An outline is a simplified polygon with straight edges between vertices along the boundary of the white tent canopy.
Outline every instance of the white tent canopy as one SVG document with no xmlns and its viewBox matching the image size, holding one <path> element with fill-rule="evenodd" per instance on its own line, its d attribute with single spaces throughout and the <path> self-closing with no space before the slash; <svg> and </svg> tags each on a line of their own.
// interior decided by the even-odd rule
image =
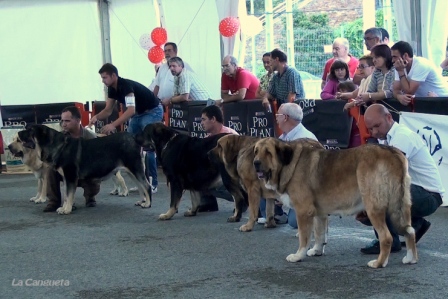
<svg viewBox="0 0 448 299">
<path fill-rule="evenodd" d="M 139 37 L 162 24 L 168 33 L 168 40 L 177 43 L 179 48 L 178 55 L 190 64 L 215 99 L 220 96 L 220 65 L 222 55 L 232 54 L 243 61 L 245 44 L 244 34 L 238 34 L 233 38 L 220 38 L 218 26 L 220 20 L 228 16 L 242 16 L 246 14 L 244 0 L 110 0 L 2 0 L 0 4 L 0 39 L 2 43 L 0 50 L 0 104 L 5 105 L 68 102 L 83 102 L 97 100 L 104 100 L 104 88 L 97 71 L 105 61 L 103 53 L 104 42 L 101 33 L 104 24 L 101 20 L 99 3 L 107 4 L 109 17 L 111 62 L 117 66 L 120 76 L 134 80 L 148 86 L 155 75 L 153 65 L 147 58 L 147 51 L 142 49 L 139 44 Z M 448 1 L 426 0 L 402 0 L 394 2 L 400 38 L 411 42 L 414 47 L 422 45 L 422 55 L 432 59 L 437 63 L 445 53 L 448 19 L 443 15 L 447 12 Z M 420 15 L 422 24 L 417 31 L 411 12 Z M 421 32 L 419 40 L 415 37 L 417 32 Z M 416 3 L 420 3 L 420 7 L 415 7 Z"/>
</svg>

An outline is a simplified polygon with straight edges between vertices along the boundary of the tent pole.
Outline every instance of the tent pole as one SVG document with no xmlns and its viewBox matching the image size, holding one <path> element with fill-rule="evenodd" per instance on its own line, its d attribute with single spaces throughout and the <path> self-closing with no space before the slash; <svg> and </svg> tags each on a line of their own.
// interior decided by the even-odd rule
<svg viewBox="0 0 448 299">
<path fill-rule="evenodd" d="M 110 33 L 109 10 L 109 1 L 107 0 L 98 0 L 99 14 L 101 34 L 103 63 L 111 63 L 112 61 L 111 56 L 110 37 Z"/>
</svg>

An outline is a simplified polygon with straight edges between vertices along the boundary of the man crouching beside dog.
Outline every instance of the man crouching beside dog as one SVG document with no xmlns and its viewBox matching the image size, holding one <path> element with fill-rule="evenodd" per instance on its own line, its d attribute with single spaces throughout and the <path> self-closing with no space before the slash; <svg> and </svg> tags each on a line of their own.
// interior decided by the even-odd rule
<svg viewBox="0 0 448 299">
<path fill-rule="evenodd" d="M 411 186 L 410 190 L 412 203 L 411 212 L 412 225 L 415 230 L 415 243 L 417 243 L 430 227 L 431 223 L 423 218 L 434 213 L 442 203 L 442 198 L 445 192 L 438 169 L 426 145 L 420 136 L 403 125 L 395 122 L 390 113 L 385 106 L 378 104 L 374 104 L 367 108 L 364 116 L 366 126 L 371 133 L 372 137 L 383 140 L 389 145 L 398 149 L 404 153 L 408 161 Z M 392 225 L 389 217 L 385 220 L 393 239 L 391 252 L 398 252 L 405 243 L 400 243 L 398 234 Z M 377 254 L 381 251 L 379 242 L 376 238 L 371 244 L 361 249 L 361 252 L 365 254 Z M 370 221 L 365 214 L 361 213 L 357 215 L 357 220 L 366 225 L 371 225 Z"/>
<path fill-rule="evenodd" d="M 81 114 L 78 108 L 74 106 L 70 106 L 63 109 L 61 115 L 61 126 L 63 133 L 72 137 L 73 138 L 77 138 L 92 139 L 97 137 L 94 131 L 83 128 L 81 124 Z M 47 189 L 48 204 L 47 205 L 43 212 L 55 212 L 61 205 L 61 195 L 60 184 L 63 179 L 61 175 L 57 171 L 50 167 L 46 167 Z M 95 196 L 99 193 L 101 180 L 97 179 L 78 180 L 78 187 L 82 187 L 84 190 L 84 195 L 86 202 L 86 207 L 95 207 L 96 203 Z"/>
</svg>

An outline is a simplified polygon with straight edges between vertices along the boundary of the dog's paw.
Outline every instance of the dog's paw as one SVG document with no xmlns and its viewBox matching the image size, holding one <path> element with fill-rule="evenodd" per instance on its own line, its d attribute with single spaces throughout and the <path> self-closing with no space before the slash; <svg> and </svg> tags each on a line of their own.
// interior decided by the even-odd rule
<svg viewBox="0 0 448 299">
<path fill-rule="evenodd" d="M 44 203 L 46 202 L 46 197 L 39 197 L 41 198 L 37 198 L 33 201 L 37 204 L 42 203 Z"/>
<path fill-rule="evenodd" d="M 122 191 L 118 193 L 119 197 L 127 197 L 129 194 L 128 190 L 124 190 L 126 191 Z"/>
<path fill-rule="evenodd" d="M 227 222 L 233 222 L 231 223 L 235 222 L 239 222 L 241 218 L 242 217 L 233 216 L 231 216 L 227 218 Z"/>
<path fill-rule="evenodd" d="M 291 254 L 287 256 L 286 259 L 289 262 L 300 262 L 303 258 L 302 259 L 301 255 L 297 254 Z"/>
<path fill-rule="evenodd" d="M 71 213 L 72 209 L 72 207 L 67 208 L 61 207 L 57 209 L 56 212 L 60 215 L 67 215 Z"/>
<path fill-rule="evenodd" d="M 190 209 L 188 210 L 184 213 L 184 214 L 185 217 L 189 217 L 196 216 L 196 212 L 194 212 Z"/>
<path fill-rule="evenodd" d="M 112 195 L 118 195 L 119 193 L 120 192 L 116 189 L 113 189 L 112 192 L 111 190 L 109 194 Z"/>
<path fill-rule="evenodd" d="M 148 201 L 137 201 L 135 204 L 135 206 L 139 206 L 143 208 L 149 208 L 151 207 L 151 203 Z"/>
<path fill-rule="evenodd" d="M 242 225 L 239 229 L 239 231 L 244 232 L 248 232 L 252 231 L 254 225 L 246 224 Z"/>
<path fill-rule="evenodd" d="M 272 218 L 271 220 L 267 220 L 264 225 L 265 228 L 275 228 L 277 226 L 275 220 Z"/>
<path fill-rule="evenodd" d="M 172 218 L 172 215 L 170 215 L 167 213 L 165 214 L 160 214 L 158 219 L 161 220 L 168 220 Z"/>
<path fill-rule="evenodd" d="M 317 248 L 312 248 L 307 251 L 307 256 L 322 256 L 323 254 L 323 250 L 321 250 Z"/>
<path fill-rule="evenodd" d="M 31 199 L 30 197 L 30 202 L 36 202 L 34 201 L 38 198 L 36 197 L 32 197 Z"/>
<path fill-rule="evenodd" d="M 371 268 L 377 269 L 378 268 L 383 268 L 387 266 L 388 260 L 387 258 L 384 263 L 381 266 L 377 260 L 373 260 L 369 261 L 367 265 Z"/>
<path fill-rule="evenodd" d="M 411 254 L 413 253 L 409 253 L 402 259 L 402 263 L 405 264 L 415 264 L 417 263 L 417 259 Z"/>
</svg>

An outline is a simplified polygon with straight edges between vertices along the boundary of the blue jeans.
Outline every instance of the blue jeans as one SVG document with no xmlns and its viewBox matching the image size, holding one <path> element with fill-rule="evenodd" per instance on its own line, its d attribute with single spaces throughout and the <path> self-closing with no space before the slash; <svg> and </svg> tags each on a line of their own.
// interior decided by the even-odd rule
<svg viewBox="0 0 448 299">
<path fill-rule="evenodd" d="M 297 223 L 296 216 L 294 209 L 290 208 L 288 214 L 288 224 L 292 227 L 297 229 L 298 227 Z M 265 217 L 266 219 L 266 199 L 262 198 L 260 201 L 260 213 L 264 219 Z M 284 212 L 281 206 L 275 205 L 274 211 L 274 215 L 282 215 L 285 213 Z"/>
<path fill-rule="evenodd" d="M 260 203 L 260 213 L 263 218 L 266 218 L 266 200 L 265 198 L 261 198 Z M 274 208 L 274 216 L 280 216 L 284 214 L 284 212 L 281 206 L 275 205 Z"/>
<path fill-rule="evenodd" d="M 132 116 L 129 121 L 128 132 L 134 134 L 134 135 L 143 131 L 146 126 L 153 123 L 161 122 L 163 117 L 163 109 L 161 103 L 158 106 L 144 113 Z M 149 181 L 149 176 L 153 177 L 152 178 L 152 187 L 158 187 L 157 172 L 157 166 L 155 152 L 153 151 L 147 151 L 145 161 L 145 174 Z"/>
</svg>

